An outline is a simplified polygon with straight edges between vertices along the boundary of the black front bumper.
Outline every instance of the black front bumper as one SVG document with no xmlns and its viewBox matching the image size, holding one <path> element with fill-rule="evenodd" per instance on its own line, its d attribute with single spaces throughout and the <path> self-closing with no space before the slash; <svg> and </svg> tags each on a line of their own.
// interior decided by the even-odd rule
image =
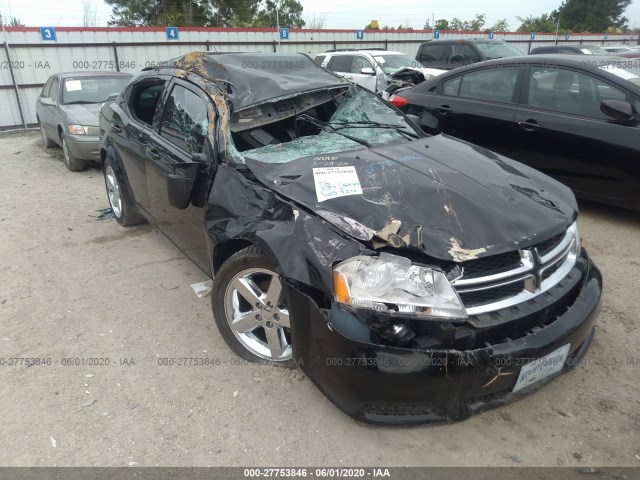
<svg viewBox="0 0 640 480">
<path fill-rule="evenodd" d="M 574 366 L 586 351 L 593 337 L 595 320 L 599 312 L 602 292 L 602 276 L 584 251 L 571 274 L 575 280 L 572 295 L 567 294 L 555 300 L 555 305 L 542 306 L 548 311 L 561 312 L 521 337 L 469 350 L 439 349 L 424 350 L 380 345 L 354 340 L 341 332 L 331 320 L 331 315 L 322 312 L 312 299 L 291 286 L 285 287 L 290 315 L 295 319 L 292 332 L 295 358 L 300 367 L 321 391 L 348 415 L 366 422 L 382 424 L 416 424 L 460 420 L 476 412 L 503 404 L 534 391 L 562 372 Z M 522 366 L 551 353 L 570 343 L 568 356 L 560 372 L 513 393 Z M 550 298 L 542 298 L 540 302 L 551 302 Z"/>
</svg>

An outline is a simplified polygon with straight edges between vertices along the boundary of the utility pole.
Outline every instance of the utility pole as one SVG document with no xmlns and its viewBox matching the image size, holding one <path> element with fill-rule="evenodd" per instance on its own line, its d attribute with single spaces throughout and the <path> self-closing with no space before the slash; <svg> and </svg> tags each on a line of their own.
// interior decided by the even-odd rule
<svg viewBox="0 0 640 480">
<path fill-rule="evenodd" d="M 436 13 L 432 12 L 432 29 L 435 30 L 435 14 Z"/>
<path fill-rule="evenodd" d="M 556 39 L 555 44 L 558 45 L 558 37 L 560 21 L 560 18 L 558 18 L 556 33 Z"/>
<path fill-rule="evenodd" d="M 279 14 L 277 5 L 277 3 L 275 7 L 276 9 L 276 15 L 277 25 L 278 45 L 278 51 L 280 54 L 281 48 L 280 49 L 281 44 L 281 34 L 279 24 Z"/>
</svg>

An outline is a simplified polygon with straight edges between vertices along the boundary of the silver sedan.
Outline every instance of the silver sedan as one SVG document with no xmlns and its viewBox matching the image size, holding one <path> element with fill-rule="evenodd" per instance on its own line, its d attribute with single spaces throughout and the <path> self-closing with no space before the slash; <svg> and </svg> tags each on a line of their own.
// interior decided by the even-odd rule
<svg viewBox="0 0 640 480">
<path fill-rule="evenodd" d="M 132 76 L 126 73 L 110 72 L 71 72 L 55 74 L 48 79 L 37 101 L 36 112 L 44 146 L 50 148 L 58 145 L 62 147 L 65 166 L 71 171 L 83 170 L 87 161 L 99 161 L 99 114 L 102 103 L 110 96 L 119 93 L 129 82 Z"/>
</svg>

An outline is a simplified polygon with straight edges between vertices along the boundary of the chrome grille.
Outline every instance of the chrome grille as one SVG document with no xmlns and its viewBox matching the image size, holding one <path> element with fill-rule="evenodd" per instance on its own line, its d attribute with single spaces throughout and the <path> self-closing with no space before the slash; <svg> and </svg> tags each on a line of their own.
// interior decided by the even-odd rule
<svg viewBox="0 0 640 480">
<path fill-rule="evenodd" d="M 469 262 L 462 264 L 462 275 L 452 282 L 464 305 L 468 315 L 477 315 L 513 306 L 526 301 L 548 290 L 560 282 L 574 266 L 579 252 L 579 234 L 575 222 L 565 233 L 552 238 L 532 248 L 520 250 L 506 254 L 479 259 L 477 264 Z"/>
</svg>

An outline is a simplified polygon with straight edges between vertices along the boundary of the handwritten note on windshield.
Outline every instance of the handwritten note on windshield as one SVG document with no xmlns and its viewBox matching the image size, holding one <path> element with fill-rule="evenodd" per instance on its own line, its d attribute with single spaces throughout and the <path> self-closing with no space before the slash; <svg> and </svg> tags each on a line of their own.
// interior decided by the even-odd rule
<svg viewBox="0 0 640 480">
<path fill-rule="evenodd" d="M 318 202 L 322 202 L 329 199 L 352 195 L 362 194 L 362 188 L 354 166 L 348 166 L 344 167 L 313 168 L 314 181 L 315 185 Z"/>
</svg>

